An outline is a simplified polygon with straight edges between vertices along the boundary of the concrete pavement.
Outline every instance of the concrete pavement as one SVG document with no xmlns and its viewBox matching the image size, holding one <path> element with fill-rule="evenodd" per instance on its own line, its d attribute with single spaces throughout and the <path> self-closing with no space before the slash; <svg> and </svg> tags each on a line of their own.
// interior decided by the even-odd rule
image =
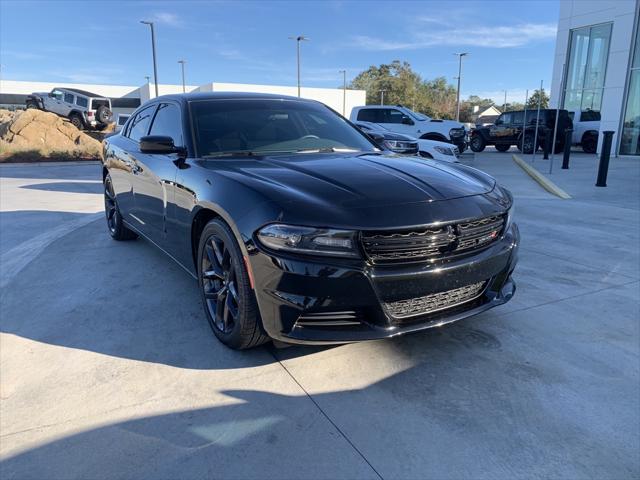
<svg viewBox="0 0 640 480">
<path fill-rule="evenodd" d="M 514 192 L 523 240 L 517 275 L 518 292 L 511 303 L 457 324 L 397 339 L 325 348 L 294 347 L 282 350 L 265 347 L 246 352 L 229 351 L 215 340 L 206 323 L 194 280 L 146 241 L 114 242 L 109 238 L 101 215 L 100 168 L 90 165 L 67 167 L 0 167 L 0 246 L 2 274 L 0 353 L 0 477 L 5 478 L 519 478 L 637 478 L 640 474 L 640 201 L 634 187 L 640 183 L 640 163 L 619 163 L 610 175 L 610 191 L 585 185 L 589 167 L 586 161 L 555 180 L 574 197 L 561 201 L 541 189 L 504 154 L 487 152 L 468 162 L 496 176 Z M 20 267 L 6 274 L 5 263 L 17 252 L 24 256 Z"/>
</svg>

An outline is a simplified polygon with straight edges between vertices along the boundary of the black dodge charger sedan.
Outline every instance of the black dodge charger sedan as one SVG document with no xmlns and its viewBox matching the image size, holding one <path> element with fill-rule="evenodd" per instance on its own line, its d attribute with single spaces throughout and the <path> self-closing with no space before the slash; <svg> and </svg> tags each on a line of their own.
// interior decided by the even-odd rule
<svg viewBox="0 0 640 480">
<path fill-rule="evenodd" d="M 251 348 L 272 338 L 287 343 L 326 344 L 388 337 L 450 323 L 507 302 L 516 291 L 511 275 L 516 264 L 519 234 L 513 219 L 512 195 L 485 173 L 459 164 L 444 164 L 381 150 L 372 140 L 337 113 L 318 102 L 282 96 L 238 93 L 201 93 L 158 97 L 138 108 L 120 132 L 105 140 L 103 171 L 105 208 L 109 232 L 117 241 L 144 237 L 170 256 L 198 280 L 206 316 L 216 336 L 230 348 Z"/>
</svg>

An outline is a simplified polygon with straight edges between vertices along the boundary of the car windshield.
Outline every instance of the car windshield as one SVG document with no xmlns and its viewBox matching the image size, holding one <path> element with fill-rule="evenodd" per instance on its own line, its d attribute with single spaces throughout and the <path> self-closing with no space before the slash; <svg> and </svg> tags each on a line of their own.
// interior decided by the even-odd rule
<svg viewBox="0 0 640 480">
<path fill-rule="evenodd" d="M 316 103 L 277 99 L 232 99 L 230 100 L 200 100 L 191 102 L 191 111 L 197 152 L 200 157 L 207 157 L 242 155 L 259 155 L 273 153 L 311 153 L 377 151 L 377 147 L 343 118 L 325 106 Z"/>
<path fill-rule="evenodd" d="M 407 112 L 416 119 L 420 121 L 424 121 L 430 119 L 424 115 L 413 111 L 409 109 L 406 109 Z"/>
</svg>

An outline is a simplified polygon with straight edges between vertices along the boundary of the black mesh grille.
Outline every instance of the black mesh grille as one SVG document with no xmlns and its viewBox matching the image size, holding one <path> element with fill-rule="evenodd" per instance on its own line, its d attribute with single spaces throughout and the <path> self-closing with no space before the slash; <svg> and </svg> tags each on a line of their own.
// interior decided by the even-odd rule
<svg viewBox="0 0 640 480">
<path fill-rule="evenodd" d="M 401 231 L 362 232 L 363 247 L 369 259 L 376 263 L 380 263 L 400 261 L 415 261 L 445 257 L 452 254 L 464 252 L 485 247 L 499 237 L 504 225 L 504 215 L 495 215 L 470 221 L 434 227 L 430 226 Z"/>
<path fill-rule="evenodd" d="M 427 314 L 453 307 L 472 300 L 481 295 L 488 281 L 482 281 L 462 287 L 415 298 L 386 303 L 384 305 L 388 313 L 395 318 L 404 318 L 414 316 Z"/>
</svg>

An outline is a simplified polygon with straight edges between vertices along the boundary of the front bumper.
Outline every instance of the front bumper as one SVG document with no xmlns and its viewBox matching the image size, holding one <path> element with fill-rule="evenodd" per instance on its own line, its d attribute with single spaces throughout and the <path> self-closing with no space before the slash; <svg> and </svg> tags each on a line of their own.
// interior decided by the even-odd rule
<svg viewBox="0 0 640 480">
<path fill-rule="evenodd" d="M 517 226 L 513 223 L 500 239 L 481 251 L 435 263 L 422 263 L 387 265 L 372 265 L 365 262 L 333 259 L 308 259 L 297 256 L 277 256 L 256 248 L 248 257 L 254 278 L 256 295 L 264 329 L 271 338 L 289 343 L 320 344 L 343 343 L 384 338 L 435 327 L 471 316 L 507 302 L 515 293 L 515 284 L 511 277 L 517 262 L 519 235 Z M 392 315 L 386 305 L 458 289 L 479 282 L 483 284 L 480 294 L 471 299 L 430 313 L 401 318 Z"/>
</svg>

